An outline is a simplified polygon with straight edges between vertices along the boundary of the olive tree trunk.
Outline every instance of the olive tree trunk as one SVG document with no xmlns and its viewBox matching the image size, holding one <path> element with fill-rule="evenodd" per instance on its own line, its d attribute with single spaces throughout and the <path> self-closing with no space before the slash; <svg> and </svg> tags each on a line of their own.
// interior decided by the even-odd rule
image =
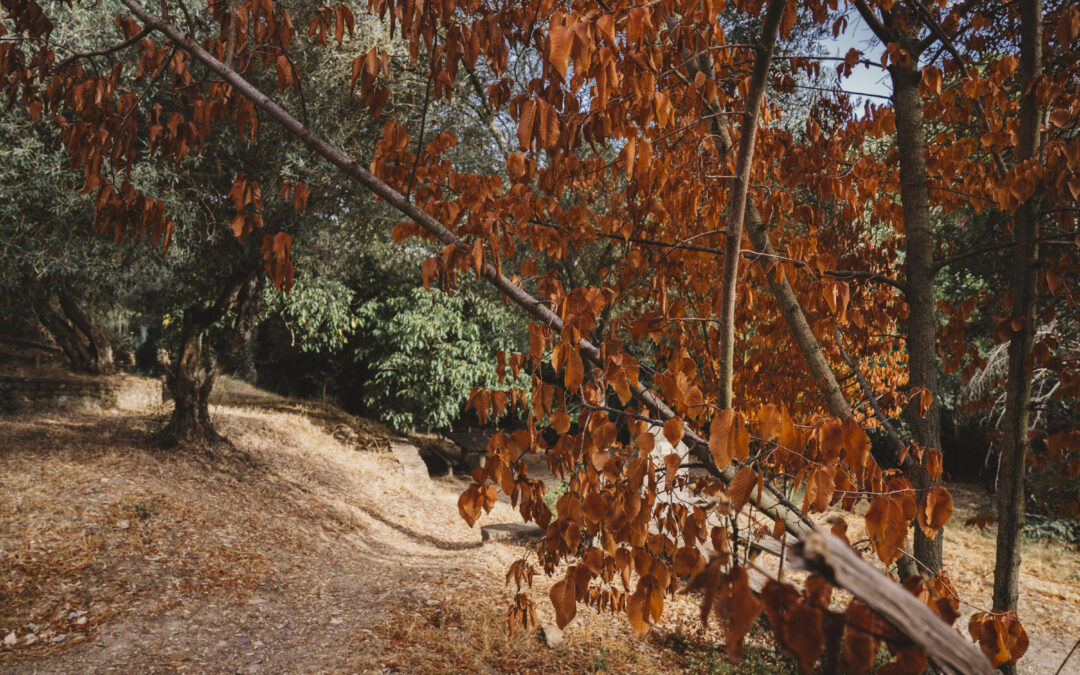
<svg viewBox="0 0 1080 675">
<path fill-rule="evenodd" d="M 223 440 L 214 427 L 209 416 L 209 397 L 218 376 L 227 369 L 250 341 L 261 305 L 262 273 L 247 271 L 233 276 L 213 306 L 193 305 L 184 311 L 180 344 L 175 360 L 164 364 L 167 386 L 174 402 L 173 414 L 162 434 L 166 446 L 180 443 L 199 444 Z M 235 309 L 236 317 L 228 343 L 216 353 L 204 358 L 204 337 L 209 328 Z"/>
<path fill-rule="evenodd" d="M 111 342 L 106 335 L 68 291 L 62 291 L 56 295 L 59 311 L 54 307 L 50 296 L 46 294 L 37 311 L 40 321 L 57 343 L 68 359 L 73 370 L 94 375 L 105 374 L 112 371 L 115 366 Z"/>
</svg>

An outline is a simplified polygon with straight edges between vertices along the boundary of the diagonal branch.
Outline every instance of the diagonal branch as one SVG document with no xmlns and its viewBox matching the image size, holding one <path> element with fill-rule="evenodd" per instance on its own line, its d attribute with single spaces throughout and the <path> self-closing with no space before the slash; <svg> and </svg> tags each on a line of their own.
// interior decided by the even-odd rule
<svg viewBox="0 0 1080 675">
<path fill-rule="evenodd" d="M 303 142 L 307 147 L 339 169 L 343 174 L 366 188 L 424 229 L 436 239 L 448 246 L 466 246 L 465 242 L 436 219 L 321 137 L 316 135 L 277 103 L 234 70 L 229 69 L 200 45 L 186 36 L 172 23 L 147 11 L 135 0 L 120 0 L 144 25 L 159 31 L 175 44 L 220 77 L 288 132 Z M 482 276 L 501 293 L 536 320 L 558 332 L 562 331 L 563 323 L 559 316 L 539 300 L 501 274 L 491 265 L 484 265 Z M 758 509 L 782 521 L 789 532 L 802 535 L 812 523 L 801 511 L 783 505 L 783 495 L 769 492 L 754 495 Z M 717 470 L 706 440 L 686 427 L 683 439 L 697 458 L 710 467 L 710 471 L 727 483 L 735 477 L 735 467 Z M 674 412 L 651 390 L 636 384 L 632 389 L 634 396 L 660 419 L 667 420 L 675 416 Z M 605 365 L 601 350 L 585 338 L 579 342 L 579 351 L 586 360 L 601 368 Z"/>
</svg>

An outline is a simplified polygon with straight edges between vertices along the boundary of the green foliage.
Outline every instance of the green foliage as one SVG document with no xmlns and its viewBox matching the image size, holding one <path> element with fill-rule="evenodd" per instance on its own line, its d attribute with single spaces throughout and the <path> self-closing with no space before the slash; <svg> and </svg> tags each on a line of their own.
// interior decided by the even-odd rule
<svg viewBox="0 0 1080 675">
<path fill-rule="evenodd" d="M 1024 539 L 1030 541 L 1047 541 L 1080 547 L 1080 520 L 1070 516 L 1063 518 L 1054 518 L 1036 514 L 1028 513 L 1023 522 L 1021 534 Z"/>
<path fill-rule="evenodd" d="M 598 648 L 597 654 L 593 657 L 592 672 L 606 672 L 609 670 L 608 659 L 608 651 L 602 646 Z"/>
<path fill-rule="evenodd" d="M 568 485 L 565 481 L 557 481 L 549 486 L 543 497 L 543 501 L 551 511 L 553 515 L 557 515 L 556 510 L 556 504 L 559 498 L 567 491 Z"/>
<path fill-rule="evenodd" d="M 504 308 L 468 288 L 461 289 L 449 296 L 441 291 L 414 286 L 400 289 L 387 288 L 385 293 L 362 303 L 355 311 L 357 322 L 354 356 L 369 367 L 370 377 L 364 382 L 363 403 L 385 423 L 400 431 L 416 426 L 432 429 L 449 429 L 456 420 L 474 387 L 499 388 L 495 369 L 495 352 L 516 349 L 512 319 Z"/>
<path fill-rule="evenodd" d="M 332 353 L 344 350 L 357 325 L 357 318 L 351 307 L 355 297 L 355 293 L 339 279 L 328 279 L 301 274 L 290 294 L 278 293 L 269 285 L 265 290 L 265 298 L 268 312 L 279 314 L 289 329 L 294 341 L 302 352 Z"/>
</svg>

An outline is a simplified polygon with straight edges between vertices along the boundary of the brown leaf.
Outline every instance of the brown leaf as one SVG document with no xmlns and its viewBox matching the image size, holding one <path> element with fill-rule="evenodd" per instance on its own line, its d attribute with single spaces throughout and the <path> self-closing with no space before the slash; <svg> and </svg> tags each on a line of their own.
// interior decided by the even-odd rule
<svg viewBox="0 0 1080 675">
<path fill-rule="evenodd" d="M 747 631 L 761 613 L 764 606 L 750 588 L 746 569 L 736 565 L 728 574 L 715 607 L 716 616 L 727 619 L 726 650 L 731 660 L 736 661 L 742 659 L 743 641 Z"/>
<path fill-rule="evenodd" d="M 531 99 L 523 103 L 521 109 L 517 132 L 517 136 L 521 149 L 526 150 L 530 148 L 533 135 L 533 131 L 536 114 L 536 105 Z"/>
<path fill-rule="evenodd" d="M 568 432 L 571 425 L 571 421 L 569 415 L 564 410 L 560 409 L 555 411 L 551 414 L 551 425 L 561 436 Z"/>
<path fill-rule="evenodd" d="M 907 521 L 903 515 L 902 508 L 895 501 L 884 495 L 876 495 L 873 500 L 865 516 L 866 530 L 875 551 L 884 564 L 890 565 L 900 556 L 907 532 Z"/>
<path fill-rule="evenodd" d="M 567 390 L 571 392 L 577 392 L 583 381 L 584 371 L 582 359 L 577 349 L 572 347 L 567 350 L 566 359 L 566 369 L 564 383 Z"/>
<path fill-rule="evenodd" d="M 683 421 L 681 417 L 673 417 L 666 421 L 663 428 L 663 433 L 666 440 L 675 448 L 683 439 Z"/>
<path fill-rule="evenodd" d="M 550 597 L 556 613 L 556 622 L 559 628 L 565 627 L 576 615 L 576 588 L 575 579 L 571 568 L 565 578 L 553 585 L 550 591 Z"/>
<path fill-rule="evenodd" d="M 730 465 L 735 455 L 733 444 L 732 432 L 735 421 L 735 410 L 730 408 L 721 412 L 714 417 L 710 426 L 709 449 L 716 463 L 718 470 L 722 471 Z"/>
<path fill-rule="evenodd" d="M 878 625 L 880 621 L 870 609 L 861 603 L 853 600 L 844 612 L 844 618 L 847 625 L 844 638 L 845 661 L 849 672 L 856 675 L 869 672 L 872 668 L 879 648 L 879 639 L 875 636 L 881 633 Z"/>
<path fill-rule="evenodd" d="M 549 36 L 549 61 L 563 80 L 565 80 L 570 58 L 574 35 L 574 29 L 563 26 L 558 26 L 551 29 Z"/>
<path fill-rule="evenodd" d="M 918 511 L 918 521 L 920 526 L 929 539 L 933 540 L 942 527 L 947 523 L 951 516 L 953 508 L 953 499 L 947 489 L 941 486 L 935 486 L 930 488 L 923 504 Z"/>
<path fill-rule="evenodd" d="M 741 509 L 748 501 L 751 493 L 758 479 L 756 471 L 752 468 L 747 466 L 739 470 L 729 485 L 727 493 L 731 501 L 732 507 L 737 511 Z"/>
</svg>

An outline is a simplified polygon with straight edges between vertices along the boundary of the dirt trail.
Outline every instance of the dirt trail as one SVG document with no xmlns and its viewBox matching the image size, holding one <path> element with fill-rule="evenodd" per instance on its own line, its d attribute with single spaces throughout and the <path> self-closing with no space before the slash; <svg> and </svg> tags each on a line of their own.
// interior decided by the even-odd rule
<svg viewBox="0 0 1080 675">
<path fill-rule="evenodd" d="M 408 451 L 367 428 L 329 414 L 306 415 L 295 401 L 262 399 L 249 392 L 212 409 L 220 430 L 232 440 L 236 451 L 209 457 L 197 453 L 156 450 L 151 433 L 163 424 L 163 411 L 97 411 L 0 417 L 0 642 L 13 631 L 16 645 L 0 645 L 0 672 L 37 673 L 128 672 L 150 673 L 499 672 L 709 672 L 723 662 L 713 648 L 718 628 L 701 632 L 694 600 L 683 595 L 667 601 L 664 620 L 643 641 L 633 638 L 624 620 L 582 608 L 559 649 L 543 647 L 534 633 L 507 634 L 504 615 L 515 591 L 504 584 L 505 571 L 525 550 L 514 544 L 481 544 L 479 528 L 469 529 L 456 513 L 461 478 L 429 479 Z M 1021 672 L 1053 672 L 1080 625 L 1080 555 L 1060 547 L 1030 546 L 1025 561 L 1024 613 L 1033 649 L 1021 663 Z M 951 527 L 945 548 L 956 589 L 973 604 L 985 602 L 993 539 L 969 528 Z M 553 621 L 546 595 L 552 581 L 539 576 L 533 593 L 541 624 Z M 778 672 L 789 665 L 764 645 L 754 658 L 772 658 L 746 672 Z M 481 523 L 520 522 L 508 504 L 500 501 Z"/>
<path fill-rule="evenodd" d="M 430 480 L 417 466 L 404 466 L 392 453 L 364 451 L 345 444 L 306 415 L 219 406 L 212 411 L 220 430 L 235 443 L 236 455 L 212 458 L 155 449 L 150 434 L 162 421 L 144 412 L 98 412 L 30 415 L 0 419 L 0 635 L 15 633 L 15 647 L 0 647 L 0 671 L 26 673 L 123 672 L 502 672 L 533 668 L 537 672 L 578 671 L 613 633 L 626 643 L 614 650 L 640 660 L 640 669 L 627 660 L 628 671 L 662 671 L 658 648 L 630 640 L 619 618 L 595 617 L 556 652 L 540 646 L 535 635 L 506 633 L 504 614 L 512 595 L 503 582 L 505 570 L 524 550 L 512 544 L 481 544 L 479 528 L 469 529 L 456 513 L 460 479 Z M 502 502 L 482 522 L 520 521 Z"/>
</svg>

